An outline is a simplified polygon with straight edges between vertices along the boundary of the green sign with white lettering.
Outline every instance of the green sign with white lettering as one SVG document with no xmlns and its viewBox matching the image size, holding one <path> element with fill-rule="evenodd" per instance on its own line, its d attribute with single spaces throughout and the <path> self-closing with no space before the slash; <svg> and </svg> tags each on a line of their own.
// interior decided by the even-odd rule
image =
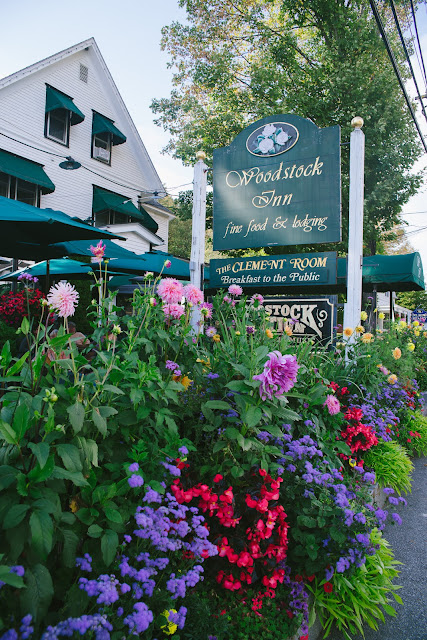
<svg viewBox="0 0 427 640">
<path fill-rule="evenodd" d="M 266 256 L 258 256 L 224 259 L 211 259 L 210 264 L 210 288 L 216 288 L 227 287 L 232 284 L 237 284 L 243 287 L 266 287 L 315 284 L 336 284 L 337 278 L 337 252 L 331 252 L 315 253 Z"/>
<path fill-rule="evenodd" d="M 320 129 L 311 121 L 292 114 L 267 117 L 256 122 L 241 132 L 229 146 L 215 150 L 213 156 L 213 248 L 220 251 L 233 249 L 272 246 L 282 246 L 337 242 L 341 241 L 340 127 L 336 126 Z"/>
</svg>

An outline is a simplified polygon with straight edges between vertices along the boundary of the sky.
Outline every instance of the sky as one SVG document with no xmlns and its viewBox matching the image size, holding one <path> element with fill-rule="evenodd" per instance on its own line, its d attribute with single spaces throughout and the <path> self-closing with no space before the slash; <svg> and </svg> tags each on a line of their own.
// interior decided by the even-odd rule
<svg viewBox="0 0 427 640">
<path fill-rule="evenodd" d="M 168 141 L 168 134 L 154 124 L 150 104 L 153 98 L 168 97 L 171 90 L 172 71 L 167 68 L 168 55 L 160 50 L 161 28 L 175 20 L 183 22 L 185 18 L 185 10 L 180 7 L 177 0 L 75 0 L 71 4 L 54 0 L 0 0 L 2 15 L 2 29 L 0 43 L 0 78 L 12 73 L 90 37 L 94 37 L 132 117 L 157 171 L 168 192 L 175 196 L 182 189 L 190 188 L 194 171 L 160 152 Z M 427 171 L 424 186 L 404 207 L 405 218 L 409 224 L 406 231 L 413 232 L 409 237 L 414 248 L 421 253 L 427 281 L 427 230 L 417 232 L 423 226 L 427 226 Z M 417 20 L 422 50 L 427 65 L 427 4 L 422 4 L 417 14 Z M 413 64 L 422 93 L 427 93 L 427 88 L 422 80 L 418 62 L 414 57 Z M 415 170 L 427 169 L 427 153 L 415 166 Z M 419 113 L 418 119 L 424 133 L 427 137 L 427 123 Z M 408 83 L 407 88 L 411 95 L 415 95 L 415 88 Z M 355 104 L 355 115 L 364 115 L 358 112 Z"/>
</svg>

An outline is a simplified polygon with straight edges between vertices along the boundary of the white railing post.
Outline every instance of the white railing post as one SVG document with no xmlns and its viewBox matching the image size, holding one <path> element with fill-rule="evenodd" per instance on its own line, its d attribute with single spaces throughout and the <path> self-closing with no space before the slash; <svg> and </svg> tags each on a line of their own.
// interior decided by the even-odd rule
<svg viewBox="0 0 427 640">
<path fill-rule="evenodd" d="M 363 243 L 363 214 L 364 192 L 364 134 L 362 130 L 363 122 L 362 117 L 354 117 L 351 124 L 354 129 L 350 137 L 350 172 L 349 195 L 349 226 L 347 272 L 347 301 L 344 307 L 344 316 L 343 329 L 349 327 L 354 329 L 361 322 L 362 280 Z"/>
<path fill-rule="evenodd" d="M 206 206 L 207 165 L 204 162 L 206 155 L 203 151 L 196 152 L 196 163 L 194 169 L 193 196 L 192 221 L 192 241 L 190 261 L 190 282 L 201 289 L 203 289 L 202 274 L 202 267 L 204 263 L 205 249 Z M 194 306 L 191 313 L 191 324 L 195 332 L 198 333 L 200 329 L 200 313 Z"/>
</svg>

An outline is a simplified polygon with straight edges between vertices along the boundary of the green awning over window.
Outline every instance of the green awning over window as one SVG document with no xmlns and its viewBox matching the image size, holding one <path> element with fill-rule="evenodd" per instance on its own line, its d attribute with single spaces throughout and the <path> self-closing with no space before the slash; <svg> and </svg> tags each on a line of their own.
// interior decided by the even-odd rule
<svg viewBox="0 0 427 640">
<path fill-rule="evenodd" d="M 112 145 L 118 145 L 126 142 L 126 137 L 114 124 L 111 120 L 94 111 L 93 114 L 92 135 L 104 134 L 108 134 L 108 133 L 112 135 Z"/>
<path fill-rule="evenodd" d="M 79 124 L 85 119 L 85 115 L 80 111 L 74 103 L 72 98 L 48 85 L 46 87 L 46 113 L 58 109 L 64 109 L 71 112 L 71 125 Z"/>
<path fill-rule="evenodd" d="M 377 291 L 411 291 L 424 290 L 425 286 L 422 261 L 419 252 L 399 255 L 381 255 L 367 256 L 363 257 L 363 264 L 362 273 L 364 290 L 372 291 L 375 287 Z M 342 283 L 345 287 L 347 271 L 347 260 L 344 258 L 338 258 L 337 281 L 338 284 Z"/>
<path fill-rule="evenodd" d="M 93 209 L 94 213 L 106 210 L 113 210 L 132 217 L 140 222 L 146 228 L 154 233 L 156 233 L 158 229 L 158 225 L 152 217 L 147 212 L 139 210 L 128 197 L 117 194 L 96 187 L 94 188 L 93 205 Z"/>
<path fill-rule="evenodd" d="M 42 193 L 51 193 L 55 190 L 55 186 L 45 172 L 42 165 L 16 155 L 0 150 L 0 172 L 3 172 L 7 174 L 40 186 Z"/>
</svg>

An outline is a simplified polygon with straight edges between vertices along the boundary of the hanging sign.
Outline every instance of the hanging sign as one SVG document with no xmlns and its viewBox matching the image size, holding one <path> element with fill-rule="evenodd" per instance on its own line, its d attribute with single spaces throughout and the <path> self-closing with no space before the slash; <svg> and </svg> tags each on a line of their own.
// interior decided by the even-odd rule
<svg viewBox="0 0 427 640">
<path fill-rule="evenodd" d="M 229 146 L 215 150 L 213 156 L 213 250 L 224 250 L 270 246 L 303 245 L 341 241 L 340 127 L 336 126 L 320 129 L 311 121 L 292 114 L 267 117 L 256 122 L 241 132 Z"/>
<path fill-rule="evenodd" d="M 297 286 L 315 284 L 337 284 L 337 252 L 312 253 L 302 254 L 277 255 L 267 256 L 258 256 L 224 259 L 211 259 L 210 264 L 210 288 L 227 287 L 232 284 L 238 284 L 244 287 L 255 287 L 259 288 L 266 287 L 289 285 Z"/>
<path fill-rule="evenodd" d="M 325 345 L 333 341 L 334 305 L 328 297 L 310 298 L 277 298 L 264 298 L 264 307 L 269 314 L 269 320 L 275 330 L 282 334 L 288 326 L 292 331 L 292 336 L 295 340 L 300 341 L 304 339 L 312 339 Z"/>
</svg>

